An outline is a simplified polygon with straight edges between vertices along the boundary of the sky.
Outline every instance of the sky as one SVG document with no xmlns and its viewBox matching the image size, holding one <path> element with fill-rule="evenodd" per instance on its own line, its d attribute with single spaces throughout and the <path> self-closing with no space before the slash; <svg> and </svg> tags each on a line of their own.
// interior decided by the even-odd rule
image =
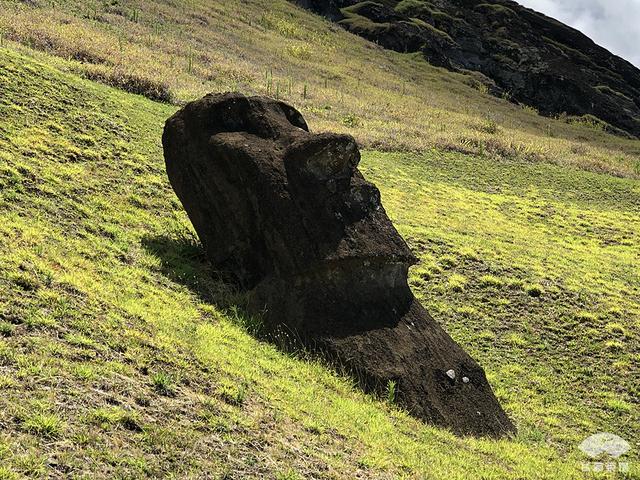
<svg viewBox="0 0 640 480">
<path fill-rule="evenodd" d="M 554 18 L 581 31 L 597 43 L 619 56 L 640 67 L 640 0 L 516 0 L 521 4 Z"/>
</svg>

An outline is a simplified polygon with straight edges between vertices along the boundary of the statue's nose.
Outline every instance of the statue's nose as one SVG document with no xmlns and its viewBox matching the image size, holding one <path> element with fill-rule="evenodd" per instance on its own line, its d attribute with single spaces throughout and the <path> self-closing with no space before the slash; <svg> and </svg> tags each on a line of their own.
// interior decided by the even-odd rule
<svg viewBox="0 0 640 480">
<path fill-rule="evenodd" d="M 322 183 L 344 179 L 350 179 L 359 162 L 360 157 L 356 142 L 352 137 L 344 135 L 326 134 L 305 138 L 293 144 L 287 151 L 285 163 L 289 177 L 295 184 L 296 181 Z"/>
</svg>

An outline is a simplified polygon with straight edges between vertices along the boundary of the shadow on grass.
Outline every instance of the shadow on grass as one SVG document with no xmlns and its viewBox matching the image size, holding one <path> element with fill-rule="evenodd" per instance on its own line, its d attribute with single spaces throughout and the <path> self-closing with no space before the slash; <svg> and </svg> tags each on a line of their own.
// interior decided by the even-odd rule
<svg viewBox="0 0 640 480">
<path fill-rule="evenodd" d="M 161 265 L 161 273 L 173 282 L 181 284 L 187 287 L 203 301 L 217 307 L 232 321 L 245 329 L 250 334 L 262 340 L 273 340 L 268 338 L 260 318 L 247 313 L 247 295 L 241 289 L 213 267 L 206 257 L 205 252 L 198 238 L 193 234 L 185 234 L 179 237 L 167 235 L 144 237 L 141 245 L 148 251 L 160 259 Z"/>
<path fill-rule="evenodd" d="M 247 309 L 247 294 L 216 270 L 208 260 L 199 239 L 193 234 L 185 234 L 179 237 L 166 235 L 142 238 L 142 246 L 161 260 L 161 271 L 169 280 L 184 285 L 197 295 L 201 300 L 217 307 L 232 322 L 242 328 L 250 335 L 258 340 L 270 343 L 283 353 L 300 360 L 319 362 L 345 379 L 349 379 L 366 391 L 373 393 L 367 386 L 369 381 L 365 372 L 347 367 L 341 358 L 330 355 L 319 345 L 309 340 L 305 342 L 300 335 L 283 324 L 269 327 L 262 320 L 261 316 L 249 313 Z"/>
</svg>

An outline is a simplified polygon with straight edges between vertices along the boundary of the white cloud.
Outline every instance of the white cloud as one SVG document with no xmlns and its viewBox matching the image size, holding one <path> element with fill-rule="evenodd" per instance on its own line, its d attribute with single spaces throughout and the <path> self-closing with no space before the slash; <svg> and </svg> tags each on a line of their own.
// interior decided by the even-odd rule
<svg viewBox="0 0 640 480">
<path fill-rule="evenodd" d="M 640 0 L 518 0 L 519 3 L 563 22 L 581 31 L 597 43 L 634 64 L 640 67 Z"/>
</svg>

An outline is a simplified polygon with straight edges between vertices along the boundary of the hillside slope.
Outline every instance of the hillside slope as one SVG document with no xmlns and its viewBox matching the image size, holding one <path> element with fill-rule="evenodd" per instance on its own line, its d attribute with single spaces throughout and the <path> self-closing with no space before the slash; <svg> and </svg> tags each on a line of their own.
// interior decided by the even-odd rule
<svg viewBox="0 0 640 480">
<path fill-rule="evenodd" d="M 632 443 L 631 472 L 622 478 L 638 478 L 640 343 L 640 202 L 638 142 L 613 137 L 591 126 L 546 119 L 466 85 L 462 76 L 433 67 L 418 59 L 379 49 L 285 2 L 273 2 L 269 11 L 259 2 L 193 2 L 188 11 L 168 2 L 120 3 L 121 14 L 104 11 L 102 1 L 89 10 L 72 1 L 51 9 L 48 2 L 0 2 L 0 22 L 4 27 L 0 57 L 0 478 L 436 478 L 583 478 L 577 444 L 597 430 L 619 434 Z M 80 78 L 86 76 L 155 98 L 163 91 L 176 104 L 208 90 L 235 89 L 277 95 L 300 106 L 313 128 L 352 132 L 365 147 L 361 169 L 380 188 L 385 209 L 422 262 L 411 271 L 412 289 L 446 330 L 484 366 L 497 395 L 520 430 L 516 439 L 497 441 L 461 439 L 418 422 L 385 401 L 362 395 L 349 381 L 310 359 L 292 357 L 253 337 L 256 321 L 240 314 L 241 296 L 217 281 L 165 176 L 160 140 L 163 123 L 177 108 Z M 305 45 L 310 49 L 305 59 L 288 52 Z M 201 55 L 221 55 L 205 68 Z M 242 71 L 248 82 L 229 83 Z M 28 49 L 13 39 L 59 56 Z M 205 80 L 214 67 L 221 76 Z M 338 87 L 322 78 L 331 73 Z M 153 33 L 161 19 L 163 35 Z M 284 80 L 295 82 L 290 94 Z"/>
<path fill-rule="evenodd" d="M 431 478 L 465 478 L 470 468 L 484 476 L 546 478 L 563 471 L 569 479 L 577 471 L 571 462 L 562 463 L 552 449 L 523 440 L 495 442 L 457 439 L 447 433 L 427 427 L 397 411 L 356 392 L 353 387 L 318 364 L 292 359 L 245 333 L 243 320 L 233 313 L 233 295 L 212 278 L 182 210 L 165 179 L 159 138 L 164 118 L 174 109 L 64 75 L 32 59 L 3 50 L 0 57 L 1 121 L 0 286 L 1 292 L 0 395 L 0 478 L 41 477 L 139 478 L 171 475 L 236 478 L 382 478 L 386 475 L 427 475 Z"/>
<path fill-rule="evenodd" d="M 390 0 L 378 2 L 351 0 L 326 1 L 300 0 L 300 4 L 337 21 L 347 29 L 385 47 L 401 52 L 420 52 L 432 63 L 457 71 L 476 71 L 486 76 L 485 83 L 496 95 L 505 96 L 534 107 L 546 115 L 591 115 L 635 136 L 640 135 L 640 70 L 596 44 L 582 33 L 549 17 L 522 6 L 511 0 L 474 0 L 454 1 Z"/>
<path fill-rule="evenodd" d="M 480 175 L 465 157 L 432 156 L 419 158 L 366 154 L 363 169 L 381 187 L 385 204 L 399 227 L 424 260 L 414 275 L 414 287 L 452 334 L 486 366 L 498 394 L 522 431 L 518 440 L 497 442 L 457 439 L 357 393 L 349 384 L 316 364 L 294 360 L 251 338 L 233 308 L 234 296 L 214 280 L 164 174 L 159 141 L 163 120 L 173 109 L 61 74 L 28 58 L 3 50 L 1 58 L 1 252 L 0 424 L 2 465 L 0 475 L 121 477 L 224 474 L 276 478 L 377 478 L 385 474 L 467 479 L 469 470 L 484 478 L 577 478 L 575 442 L 595 429 L 614 430 L 636 441 L 637 403 L 637 272 L 631 270 L 637 245 L 637 183 L 548 167 L 503 165 L 499 195 L 492 191 L 491 162 L 479 160 L 487 169 Z M 572 246 L 572 256 L 548 257 L 548 246 L 561 242 Z M 593 268 L 614 251 L 618 259 L 600 277 Z M 563 231 L 573 218 L 582 218 L 584 226 L 569 237 Z M 541 237 L 533 239 L 525 223 L 538 217 Z M 552 177 L 556 187 L 550 190 L 531 187 Z M 535 280 L 541 281 L 542 300 L 530 296 Z M 553 277 L 567 278 L 567 291 Z M 572 194 L 566 183 L 583 185 Z M 603 280 L 619 279 L 602 291 Z M 604 302 L 587 292 L 605 294 Z M 582 294 L 582 280 L 591 278 Z"/>
<path fill-rule="evenodd" d="M 352 133 L 363 147 L 389 151 L 428 151 L 433 148 L 501 158 L 545 161 L 626 176 L 640 177 L 640 149 L 638 142 L 606 135 L 603 125 L 589 119 L 571 118 L 554 119 L 541 117 L 532 109 L 491 95 L 478 79 L 429 65 L 420 54 L 401 54 L 385 50 L 283 0 L 267 2 L 260 0 L 214 2 L 207 0 L 190 0 L 188 4 L 166 0 L 123 0 L 112 2 L 75 0 L 53 3 L 48 0 L 13 1 L 0 0 L 0 37 L 57 55 L 59 68 L 148 97 L 181 104 L 212 91 L 240 91 L 246 94 L 268 94 L 294 104 L 315 129 Z"/>
</svg>

